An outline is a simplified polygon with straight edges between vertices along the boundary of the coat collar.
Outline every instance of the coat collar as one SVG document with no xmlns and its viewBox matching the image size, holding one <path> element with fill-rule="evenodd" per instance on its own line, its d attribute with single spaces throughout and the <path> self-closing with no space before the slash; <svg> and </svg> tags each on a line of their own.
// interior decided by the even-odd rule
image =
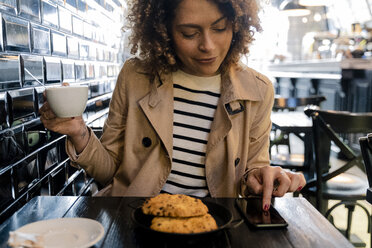
<svg viewBox="0 0 372 248">
<path fill-rule="evenodd" d="M 258 74 L 253 70 L 244 65 L 240 64 L 235 66 L 231 66 L 228 72 L 223 76 L 222 81 L 222 91 L 221 98 L 223 103 L 226 104 L 234 101 L 241 100 L 259 101 L 263 100 L 263 89 L 261 81 L 266 82 L 260 78 Z"/>
<path fill-rule="evenodd" d="M 263 84 L 267 88 L 268 81 L 262 76 L 252 69 L 242 64 L 238 64 L 240 65 L 231 66 L 227 73 L 222 76 L 221 100 L 224 105 L 236 101 L 243 100 L 258 101 L 262 101 L 264 97 L 264 89 Z M 172 73 L 158 73 L 152 86 L 148 102 L 151 107 L 155 107 L 161 100 L 158 90 L 160 90 L 160 86 L 173 83 L 172 77 Z M 137 73 L 145 74 L 150 73 L 142 67 L 137 68 Z"/>
</svg>

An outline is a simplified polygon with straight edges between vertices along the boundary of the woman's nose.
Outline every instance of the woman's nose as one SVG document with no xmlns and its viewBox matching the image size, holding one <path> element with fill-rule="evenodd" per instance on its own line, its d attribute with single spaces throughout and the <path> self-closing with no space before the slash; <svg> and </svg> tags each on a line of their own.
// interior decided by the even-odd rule
<svg viewBox="0 0 372 248">
<path fill-rule="evenodd" d="M 207 33 L 203 35 L 199 45 L 199 49 L 202 51 L 207 52 L 213 50 L 215 45 L 214 42 L 213 37 L 211 36 L 212 35 Z"/>
</svg>

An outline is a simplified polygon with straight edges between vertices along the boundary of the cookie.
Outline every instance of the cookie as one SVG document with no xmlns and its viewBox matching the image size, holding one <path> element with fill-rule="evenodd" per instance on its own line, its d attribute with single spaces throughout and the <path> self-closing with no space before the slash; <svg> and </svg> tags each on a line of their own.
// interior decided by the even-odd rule
<svg viewBox="0 0 372 248">
<path fill-rule="evenodd" d="M 171 233 L 183 233 L 181 234 L 198 233 L 211 231 L 217 229 L 217 225 L 215 220 L 210 214 L 206 214 L 202 216 L 182 218 L 176 217 L 154 217 L 151 224 L 150 228 L 157 231 Z"/>
<path fill-rule="evenodd" d="M 204 215 L 208 213 L 208 209 L 206 205 L 199 199 L 191 197 L 186 195 L 178 194 L 173 195 L 164 193 L 157 196 L 149 199 L 143 204 L 142 209 L 143 213 L 145 214 L 157 216 L 178 217 L 185 217 L 200 216 Z"/>
</svg>

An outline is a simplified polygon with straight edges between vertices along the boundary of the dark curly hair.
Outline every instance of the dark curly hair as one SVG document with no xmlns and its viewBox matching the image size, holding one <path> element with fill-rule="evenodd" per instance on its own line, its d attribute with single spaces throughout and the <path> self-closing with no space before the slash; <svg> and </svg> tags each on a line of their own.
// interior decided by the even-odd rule
<svg viewBox="0 0 372 248">
<path fill-rule="evenodd" d="M 151 72 L 162 71 L 168 72 L 177 70 L 179 67 L 179 63 L 172 45 L 171 24 L 174 18 L 174 11 L 182 0 L 132 0 L 129 2 L 128 27 L 131 31 L 131 35 L 129 40 L 132 54 L 139 52 L 139 56 L 143 61 L 145 65 Z M 220 68 L 221 72 L 225 71 L 230 65 L 235 64 L 239 61 L 241 55 L 248 54 L 249 50 L 248 46 L 253 40 L 253 36 L 256 31 L 261 31 L 258 15 L 258 5 L 256 0 L 206 0 L 216 3 L 219 9 L 233 24 L 233 37 L 230 48 L 227 55 Z"/>
</svg>

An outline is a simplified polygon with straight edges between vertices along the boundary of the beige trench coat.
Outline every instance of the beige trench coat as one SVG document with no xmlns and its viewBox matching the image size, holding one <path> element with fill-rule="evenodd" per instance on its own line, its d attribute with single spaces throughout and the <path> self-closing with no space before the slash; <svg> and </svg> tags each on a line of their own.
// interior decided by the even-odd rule
<svg viewBox="0 0 372 248">
<path fill-rule="evenodd" d="M 70 141 L 66 141 L 66 149 L 72 161 L 76 163 L 106 188 L 101 191 L 99 195 L 120 196 L 153 196 L 159 193 L 166 181 L 171 169 L 173 118 L 173 86 L 171 74 L 164 74 L 157 76 L 154 83 L 149 83 L 148 75 L 141 65 L 139 59 L 129 59 L 125 64 L 120 72 L 110 105 L 109 114 L 104 126 L 104 133 L 99 141 L 92 133 L 86 148 L 77 157 L 74 148 Z M 245 191 L 244 175 L 250 170 L 258 167 L 269 166 L 269 136 L 271 128 L 270 116 L 274 97 L 273 85 L 266 77 L 249 68 L 245 67 L 241 69 L 231 68 L 229 72 L 222 76 L 221 89 L 221 95 L 212 125 L 207 146 L 205 164 L 207 185 L 212 197 L 235 197 Z"/>
</svg>

